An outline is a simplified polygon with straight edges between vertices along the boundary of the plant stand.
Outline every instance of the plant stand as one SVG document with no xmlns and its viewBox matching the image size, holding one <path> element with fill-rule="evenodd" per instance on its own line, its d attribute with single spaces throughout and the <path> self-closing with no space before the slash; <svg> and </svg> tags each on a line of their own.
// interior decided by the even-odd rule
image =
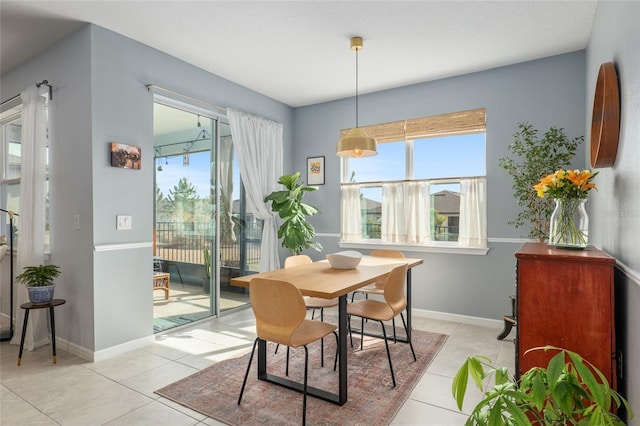
<svg viewBox="0 0 640 426">
<path fill-rule="evenodd" d="M 66 303 L 66 299 L 54 299 L 47 303 L 25 303 L 21 305 L 21 308 L 25 310 L 19 353 L 17 364 L 19 367 L 21 364 L 22 356 L 24 345 L 24 340 L 25 340 L 29 314 L 31 309 L 42 309 L 49 308 L 51 331 L 51 340 L 53 356 L 53 364 L 57 363 L 56 349 L 55 326 L 54 307 Z"/>
</svg>

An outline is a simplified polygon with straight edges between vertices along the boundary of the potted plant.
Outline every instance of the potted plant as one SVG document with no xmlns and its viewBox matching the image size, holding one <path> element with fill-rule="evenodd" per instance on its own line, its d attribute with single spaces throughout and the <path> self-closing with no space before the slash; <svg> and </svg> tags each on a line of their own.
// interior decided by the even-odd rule
<svg viewBox="0 0 640 426">
<path fill-rule="evenodd" d="M 26 286 L 28 290 L 29 298 L 32 303 L 47 303 L 52 300 L 55 286 L 53 280 L 59 276 L 61 272 L 59 266 L 55 265 L 41 265 L 37 266 L 28 266 L 23 268 L 23 272 L 15 278 L 17 282 Z"/>
<path fill-rule="evenodd" d="M 281 176 L 278 182 L 284 186 L 286 190 L 273 192 L 264 199 L 265 202 L 271 201 L 271 208 L 273 212 L 277 212 L 282 220 L 282 223 L 278 230 L 278 238 L 282 238 L 282 246 L 288 248 L 293 254 L 298 255 L 305 249 L 311 248 L 317 251 L 321 251 L 322 247 L 319 243 L 312 241 L 315 234 L 315 230 L 312 225 L 307 222 L 306 217 L 320 213 L 316 207 L 304 203 L 303 199 L 305 192 L 314 191 L 318 188 L 298 183 L 301 173 L 297 172 L 293 174 Z"/>
<path fill-rule="evenodd" d="M 465 425 L 571 425 L 575 424 L 604 425 L 624 425 L 614 410 L 624 405 L 630 419 L 633 414 L 627 401 L 610 387 L 604 375 L 592 364 L 574 352 L 551 346 L 531 348 L 524 355 L 532 351 L 548 350 L 559 351 L 551 359 L 546 368 L 535 367 L 526 372 L 517 380 L 509 380 L 507 369 L 494 367 L 489 358 L 482 356 L 472 356 L 467 359 L 457 373 L 452 383 L 452 392 L 458 407 L 461 411 L 470 375 L 481 392 L 485 389 L 484 379 L 493 375 L 495 379 L 495 385 L 484 392 L 483 398 L 472 411 Z"/>
<path fill-rule="evenodd" d="M 518 228 L 528 229 L 527 237 L 543 243 L 549 232 L 549 220 L 555 204 L 552 200 L 538 197 L 532 189 L 542 177 L 568 166 L 575 155 L 578 144 L 584 140 L 583 136 L 570 139 L 566 136 L 562 128 L 552 127 L 545 133 L 542 139 L 538 139 L 536 130 L 530 123 L 518 123 L 518 130 L 514 135 L 514 140 L 509 148 L 514 157 L 499 158 L 499 166 L 512 177 L 514 196 L 519 206 L 524 209 L 515 218 L 507 223 Z"/>
</svg>

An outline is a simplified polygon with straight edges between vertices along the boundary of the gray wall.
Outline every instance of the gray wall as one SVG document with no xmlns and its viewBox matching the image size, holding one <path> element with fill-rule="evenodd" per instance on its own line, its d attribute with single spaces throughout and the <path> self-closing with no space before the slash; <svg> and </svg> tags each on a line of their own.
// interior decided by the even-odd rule
<svg viewBox="0 0 640 426">
<path fill-rule="evenodd" d="M 600 64 L 611 61 L 615 62 L 619 80 L 621 112 L 619 146 L 615 166 L 598 170 L 597 182 L 599 190 L 591 197 L 591 238 L 594 244 L 618 259 L 618 270 L 615 277 L 616 297 L 617 341 L 623 353 L 625 376 L 620 384 L 621 391 L 625 392 L 636 416 L 629 424 L 640 425 L 640 371 L 635 367 L 640 357 L 640 336 L 637 325 L 640 321 L 640 249 L 638 242 L 640 235 L 640 27 L 640 2 L 607 2 L 599 1 L 597 7 L 590 41 L 586 54 L 587 95 L 586 116 L 587 124 L 591 121 L 593 94 Z"/>
<path fill-rule="evenodd" d="M 568 137 L 585 135 L 585 94 L 584 51 L 568 54 L 443 80 L 360 96 L 360 123 L 364 125 L 485 107 L 487 112 L 487 132 L 486 141 L 488 204 L 488 233 L 491 251 L 485 256 L 408 252 L 407 256 L 424 258 L 424 265 L 414 269 L 414 308 L 500 320 L 511 309 L 507 296 L 514 293 L 514 253 L 521 245 L 520 236 L 525 233 L 506 224 L 519 211 L 513 197 L 511 179 L 498 166 L 498 159 L 508 154 L 508 147 L 519 122 L 529 121 L 542 133 L 553 125 L 564 127 Z M 318 232 L 325 235 L 321 240 L 325 249 L 323 254 L 308 253 L 316 259 L 339 249 L 337 245 L 340 224 L 339 161 L 334 152 L 340 129 L 354 126 L 354 102 L 353 98 L 295 109 L 294 114 L 294 163 L 291 168 L 304 170 L 306 157 L 326 155 L 326 184 L 317 191 L 308 194 L 305 199 L 322 210 L 322 214 L 311 218 Z M 584 149 L 581 145 L 574 166 L 583 167 Z"/>
<path fill-rule="evenodd" d="M 52 136 L 51 163 L 51 196 L 52 262 L 61 265 L 63 272 L 55 295 L 70 300 L 57 314 L 57 335 L 76 347 L 76 351 L 88 355 L 152 335 L 152 293 L 147 283 L 151 283 L 153 176 L 154 167 L 152 97 L 144 85 L 152 83 L 196 97 L 212 104 L 235 108 L 280 122 L 284 125 L 285 163 L 291 163 L 292 108 L 134 41 L 94 25 L 89 25 L 2 77 L 2 100 L 9 98 L 37 81 L 48 79 L 54 87 L 50 124 Z M 111 168 L 108 145 L 112 141 L 142 146 L 142 170 L 132 170 Z M 115 231 L 115 219 L 118 214 L 132 215 L 132 231 Z M 80 215 L 81 230 L 73 230 L 74 215 Z M 116 244 L 116 250 L 106 250 Z"/>
</svg>

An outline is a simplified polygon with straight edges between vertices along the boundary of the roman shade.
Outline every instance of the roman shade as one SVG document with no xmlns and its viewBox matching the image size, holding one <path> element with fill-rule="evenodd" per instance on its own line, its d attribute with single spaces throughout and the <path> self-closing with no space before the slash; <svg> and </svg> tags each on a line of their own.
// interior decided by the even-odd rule
<svg viewBox="0 0 640 426">
<path fill-rule="evenodd" d="M 465 111 L 449 113 L 433 116 L 398 121 L 361 127 L 367 135 L 374 138 L 377 143 L 393 142 L 410 139 L 421 139 L 434 137 L 469 134 L 484 132 L 486 127 L 486 113 L 484 108 Z M 343 129 L 340 136 L 345 136 L 350 129 Z"/>
</svg>

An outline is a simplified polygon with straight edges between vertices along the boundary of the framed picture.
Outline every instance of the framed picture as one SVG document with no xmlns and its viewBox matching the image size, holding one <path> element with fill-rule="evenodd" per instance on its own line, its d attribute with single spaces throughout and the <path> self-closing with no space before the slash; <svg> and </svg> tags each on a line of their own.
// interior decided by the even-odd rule
<svg viewBox="0 0 640 426">
<path fill-rule="evenodd" d="M 114 167 L 134 169 L 141 169 L 141 146 L 128 145 L 115 142 L 110 142 L 111 166 Z"/>
<path fill-rule="evenodd" d="M 325 185 L 325 164 L 324 166 L 325 159 L 324 155 L 317 157 L 311 157 L 307 158 L 307 185 Z"/>
</svg>

